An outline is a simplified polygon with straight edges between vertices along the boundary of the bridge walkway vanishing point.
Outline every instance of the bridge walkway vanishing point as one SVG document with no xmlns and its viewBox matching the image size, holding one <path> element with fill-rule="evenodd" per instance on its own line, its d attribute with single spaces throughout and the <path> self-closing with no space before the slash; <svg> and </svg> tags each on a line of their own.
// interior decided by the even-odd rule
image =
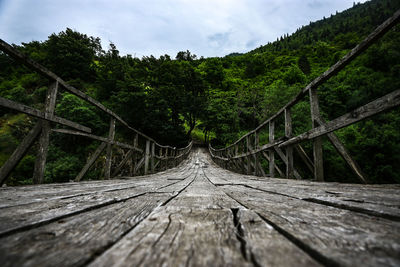
<svg viewBox="0 0 400 267">
<path fill-rule="evenodd" d="M 216 166 L 205 149 L 194 148 L 188 158 L 176 168 L 148 176 L 134 177 L 123 177 L 115 180 L 0 188 L 0 258 L 3 266 L 161 266 L 316 266 L 320 265 L 339 266 L 400 266 L 400 185 L 363 185 L 315 182 L 250 176 L 234 173 Z"/>
</svg>

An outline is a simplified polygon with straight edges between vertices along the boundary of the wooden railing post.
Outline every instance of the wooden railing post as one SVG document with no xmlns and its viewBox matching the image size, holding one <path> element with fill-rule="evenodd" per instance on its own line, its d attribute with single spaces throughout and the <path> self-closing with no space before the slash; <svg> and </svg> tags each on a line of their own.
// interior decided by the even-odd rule
<svg viewBox="0 0 400 267">
<path fill-rule="evenodd" d="M 39 140 L 39 147 L 35 162 L 33 177 L 33 184 L 39 184 L 43 183 L 45 167 L 48 149 L 50 132 L 51 130 L 49 121 L 42 120 L 42 128 Z M 45 118 L 53 118 L 54 114 L 57 94 L 58 88 L 58 80 L 49 86 L 48 91 L 46 96 L 45 107 Z"/>
<path fill-rule="evenodd" d="M 177 149 L 178 148 L 174 147 L 173 154 L 174 154 L 174 158 L 173 163 L 175 168 L 177 165 L 177 157 L 176 159 L 177 155 Z"/>
<path fill-rule="evenodd" d="M 246 170 L 248 175 L 252 174 L 251 173 L 251 156 L 247 156 L 246 159 L 247 157 L 247 170 Z M 246 152 L 249 153 L 251 149 L 250 144 L 249 136 L 246 136 Z"/>
<path fill-rule="evenodd" d="M 286 168 L 286 177 L 290 179 L 294 177 L 293 158 L 293 146 L 291 145 L 286 147 L 286 157 L 287 161 Z M 285 135 L 287 138 L 291 138 L 293 133 L 292 126 L 291 112 L 290 108 L 286 108 L 284 112 L 285 118 Z"/>
<path fill-rule="evenodd" d="M 274 177 L 275 175 L 275 156 L 274 149 L 270 149 L 269 152 L 269 169 L 270 177 Z M 269 123 L 269 143 L 274 143 L 275 135 L 274 137 L 275 124 L 274 120 L 270 120 Z"/>
<path fill-rule="evenodd" d="M 254 156 L 254 175 L 257 176 L 259 175 L 258 167 L 259 163 L 259 157 L 257 153 L 255 153 Z M 259 146 L 259 136 L 257 132 L 258 131 L 255 131 L 254 146 L 254 150 L 257 150 Z"/>
<path fill-rule="evenodd" d="M 154 173 L 155 171 L 155 144 L 153 141 L 151 144 L 151 172 Z"/>
<path fill-rule="evenodd" d="M 314 179 L 318 181 L 324 181 L 323 164 L 323 159 L 322 140 L 322 136 L 318 137 L 313 140 L 313 146 L 314 168 Z M 313 88 L 309 90 L 310 100 L 311 111 L 312 127 L 315 128 L 319 126 L 317 121 L 320 116 L 319 103 L 318 99 L 317 90 Z"/>
<path fill-rule="evenodd" d="M 169 157 L 168 152 L 168 148 L 169 147 L 165 148 L 165 152 L 164 154 L 165 160 L 165 164 L 164 162 L 165 169 L 168 169 L 168 155 Z"/>
<path fill-rule="evenodd" d="M 150 154 L 150 140 L 146 140 L 145 157 L 145 167 L 144 174 L 147 175 L 148 173 L 149 162 Z"/>
<path fill-rule="evenodd" d="M 105 171 L 104 178 L 106 179 L 110 179 L 111 174 L 112 156 L 112 146 L 111 142 L 114 141 L 115 133 L 115 122 L 116 124 L 115 118 L 111 117 L 110 121 L 109 132 L 107 148 L 106 156 Z"/>
<path fill-rule="evenodd" d="M 137 157 L 137 152 L 134 152 L 134 155 L 132 157 L 133 164 L 132 165 L 131 176 L 135 176 L 136 174 Z M 135 134 L 134 142 L 133 143 L 134 147 L 138 148 L 138 134 Z"/>
</svg>

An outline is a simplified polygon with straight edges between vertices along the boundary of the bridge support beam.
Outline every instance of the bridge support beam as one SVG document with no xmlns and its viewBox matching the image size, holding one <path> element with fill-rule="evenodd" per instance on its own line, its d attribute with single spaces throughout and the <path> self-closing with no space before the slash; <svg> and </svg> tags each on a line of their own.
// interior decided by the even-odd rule
<svg viewBox="0 0 400 267">
<path fill-rule="evenodd" d="M 294 177 L 294 173 L 293 150 L 293 146 L 289 146 L 287 147 L 286 148 L 286 162 L 287 160 L 286 169 L 286 177 L 290 179 Z M 285 118 L 285 135 L 288 139 L 292 137 L 292 126 L 291 111 L 288 107 L 284 112 Z"/>
<path fill-rule="evenodd" d="M 149 166 L 150 150 L 150 141 L 148 140 L 146 140 L 145 158 L 145 160 L 144 164 L 145 164 L 144 170 L 144 174 L 147 175 L 148 173 Z"/>
<path fill-rule="evenodd" d="M 260 173 L 258 169 L 259 161 L 259 156 L 256 152 L 254 155 L 254 175 L 259 177 Z M 257 132 L 257 130 L 254 135 L 254 150 L 257 150 L 259 146 L 259 136 Z"/>
<path fill-rule="evenodd" d="M 314 169 L 314 179 L 318 181 L 324 181 L 323 160 L 323 152 L 322 145 L 323 137 L 321 136 L 322 137 L 318 137 L 313 140 L 313 147 Z M 318 127 L 318 123 L 317 121 L 320 116 L 319 104 L 317 92 L 316 88 L 313 88 L 309 90 L 311 110 L 312 127 L 314 128 Z"/>
<path fill-rule="evenodd" d="M 151 144 L 151 162 L 150 160 L 151 166 L 151 172 L 154 173 L 155 171 L 155 144 L 153 141 Z"/>
<path fill-rule="evenodd" d="M 109 143 L 107 145 L 107 150 L 105 167 L 105 171 L 104 178 L 106 179 L 110 179 L 111 174 L 112 156 L 112 145 L 113 144 Z M 116 124 L 115 118 L 112 117 L 110 121 L 109 136 L 109 142 L 110 142 L 114 141 L 115 133 L 115 122 Z"/>
<path fill-rule="evenodd" d="M 270 177 L 275 177 L 275 155 L 274 150 L 272 147 L 269 151 L 269 169 Z M 270 120 L 272 121 L 269 121 L 269 143 L 273 143 L 275 138 L 274 134 L 275 128 L 275 124 L 274 120 Z"/>
<path fill-rule="evenodd" d="M 0 170 L 0 187 L 4 183 L 12 171 L 18 164 L 23 157 L 32 145 L 40 133 L 42 128 L 41 121 L 39 121 L 23 140 L 17 148 L 12 154 L 8 160 L 4 163 Z"/>
<path fill-rule="evenodd" d="M 51 130 L 49 121 L 42 120 L 42 129 L 39 141 L 39 147 L 35 163 L 33 177 L 33 184 L 39 184 L 43 183 L 44 177 L 45 166 L 46 162 L 49 143 L 50 132 Z M 50 118 L 53 118 L 55 109 L 55 106 L 58 88 L 58 80 L 49 86 L 46 97 L 45 106 L 45 115 Z"/>
<path fill-rule="evenodd" d="M 138 152 L 135 152 L 131 158 L 132 162 L 131 166 L 131 170 L 130 174 L 131 176 L 135 176 L 136 174 L 137 156 Z M 133 142 L 134 147 L 138 148 L 138 134 L 136 134 Z"/>
</svg>

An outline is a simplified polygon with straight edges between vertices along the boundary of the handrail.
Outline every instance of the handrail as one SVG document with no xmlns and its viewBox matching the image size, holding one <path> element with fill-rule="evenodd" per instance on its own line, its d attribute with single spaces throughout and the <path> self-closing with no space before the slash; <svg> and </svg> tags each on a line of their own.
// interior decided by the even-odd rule
<svg viewBox="0 0 400 267">
<path fill-rule="evenodd" d="M 89 96 L 72 86 L 66 83 L 65 81 L 48 69 L 40 64 L 34 61 L 27 56 L 19 52 L 6 42 L 0 39 L 0 49 L 16 60 L 22 63 L 33 70 L 38 72 L 51 80 L 57 81 L 61 86 L 71 93 L 75 95 L 85 101 L 90 103 L 117 120 L 129 129 L 140 135 L 145 138 L 153 142 L 160 147 L 165 148 L 174 148 L 172 147 L 159 144 L 157 141 L 136 129 L 130 126 L 119 116 L 96 100 Z"/>
<path fill-rule="evenodd" d="M 254 129 L 248 132 L 242 136 L 232 144 L 226 147 L 221 149 L 217 149 L 216 151 L 220 151 L 234 146 L 248 136 L 256 132 L 266 125 L 272 120 L 279 116 L 287 109 L 293 106 L 301 100 L 302 100 L 308 91 L 315 89 L 319 86 L 324 83 L 330 78 L 335 75 L 341 70 L 353 61 L 355 58 L 369 47 L 400 21 L 400 9 L 395 14 L 379 26 L 369 35 L 361 42 L 354 48 L 349 52 L 340 60 L 332 66 L 326 71 L 311 82 L 304 88 L 293 98 L 283 107 L 277 112 Z"/>
<path fill-rule="evenodd" d="M 215 149 L 210 145 L 209 150 L 213 158 L 223 161 L 223 165 L 226 166 L 226 161 L 230 162 L 234 159 L 239 159 L 246 162 L 239 163 L 235 162 L 231 164 L 230 168 L 239 171 L 246 169 L 247 174 L 254 169 L 253 174 L 259 174 L 259 170 L 263 171 L 258 162 L 258 152 L 267 155 L 263 152 L 268 150 L 270 154 L 268 159 L 270 167 L 270 175 L 273 176 L 276 167 L 274 161 L 274 152 L 278 153 L 286 165 L 287 169 L 286 177 L 292 178 L 295 171 L 293 165 L 293 145 L 297 145 L 301 142 L 307 140 L 314 140 L 314 176 L 316 180 L 323 180 L 322 151 L 322 144 L 321 137 L 326 134 L 338 152 L 345 160 L 360 180 L 365 183 L 367 182 L 366 176 L 362 172 L 356 162 L 352 159 L 343 145 L 334 133 L 335 130 L 345 127 L 349 125 L 400 105 L 400 90 L 397 90 L 373 101 L 327 123 L 322 118 L 319 112 L 319 106 L 317 92 L 317 88 L 348 65 L 363 52 L 392 28 L 400 22 L 400 10 L 397 10 L 393 15 L 379 26 L 361 42 L 341 59 L 322 74 L 311 82 L 305 87 L 293 98 L 277 112 L 254 129 L 248 132 L 231 144 L 221 149 Z M 292 125 L 290 112 L 290 108 L 304 98 L 308 92 L 310 96 L 311 114 L 313 129 L 294 137 L 292 135 Z M 285 140 L 278 142 L 274 139 L 275 119 L 283 113 L 285 116 Z M 258 131 L 269 124 L 269 143 L 260 147 L 258 143 Z M 301 158 L 306 161 L 306 165 L 309 165 L 309 160 L 303 149 L 296 147 L 296 151 L 300 153 Z M 242 141 L 246 151 L 238 155 L 240 149 L 239 145 Z M 249 137 L 255 135 L 254 148 L 250 143 Z M 280 148 L 286 148 L 287 155 L 284 155 Z"/>
<path fill-rule="evenodd" d="M 185 147 L 177 149 L 178 148 L 166 145 L 161 145 L 157 141 L 132 127 L 119 116 L 96 100 L 68 84 L 58 76 L 43 66 L 21 53 L 4 41 L 0 39 L 0 50 L 4 52 L 13 58 L 54 82 L 49 87 L 46 99 L 45 107 L 45 111 L 41 111 L 31 107 L 0 97 L 0 106 L 15 110 L 41 119 L 7 161 L 0 169 L 0 185 L 4 183 L 8 176 L 31 146 L 36 139 L 40 136 L 39 145 L 39 151 L 35 165 L 35 169 L 33 179 L 35 183 L 41 183 L 43 179 L 49 141 L 49 135 L 51 131 L 59 133 L 86 137 L 91 139 L 101 141 L 100 145 L 74 180 L 79 182 L 106 147 L 107 151 L 105 166 L 105 179 L 111 178 L 112 146 L 115 145 L 129 150 L 112 175 L 113 176 L 117 175 L 133 153 L 142 153 L 143 157 L 138 161 L 133 169 L 133 176 L 144 165 L 144 174 L 151 172 L 155 172 L 156 166 L 163 164 L 155 163 L 155 159 L 165 162 L 164 166 L 159 166 L 159 169 L 165 169 L 176 165 L 190 152 L 192 145 L 192 141 Z M 111 117 L 108 137 L 103 137 L 92 134 L 90 128 L 54 115 L 56 98 L 60 86 L 66 90 L 94 106 L 107 114 Z M 134 140 L 134 145 L 119 142 L 114 140 L 115 134 L 115 122 L 117 121 L 132 131 L 136 133 Z M 59 124 L 74 128 L 77 130 L 63 129 L 51 129 L 49 122 L 53 122 Z M 138 141 L 139 137 L 143 137 L 146 141 L 144 150 L 138 147 Z M 160 155 L 156 156 L 156 147 Z"/>
</svg>

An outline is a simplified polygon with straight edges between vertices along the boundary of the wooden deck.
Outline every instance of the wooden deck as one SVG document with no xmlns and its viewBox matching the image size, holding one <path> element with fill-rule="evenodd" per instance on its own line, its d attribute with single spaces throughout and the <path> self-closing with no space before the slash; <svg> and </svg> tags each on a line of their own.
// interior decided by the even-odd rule
<svg viewBox="0 0 400 267">
<path fill-rule="evenodd" d="M 236 174 L 218 167 L 213 163 L 205 150 L 195 148 L 188 159 L 178 167 L 155 175 L 114 180 L 18 187 L 4 187 L 0 189 L 0 266 L 161 266 L 316 266 L 320 265 L 341 266 L 400 266 L 400 185 L 356 185 L 332 183 L 316 183 L 306 181 L 264 178 Z"/>
</svg>

